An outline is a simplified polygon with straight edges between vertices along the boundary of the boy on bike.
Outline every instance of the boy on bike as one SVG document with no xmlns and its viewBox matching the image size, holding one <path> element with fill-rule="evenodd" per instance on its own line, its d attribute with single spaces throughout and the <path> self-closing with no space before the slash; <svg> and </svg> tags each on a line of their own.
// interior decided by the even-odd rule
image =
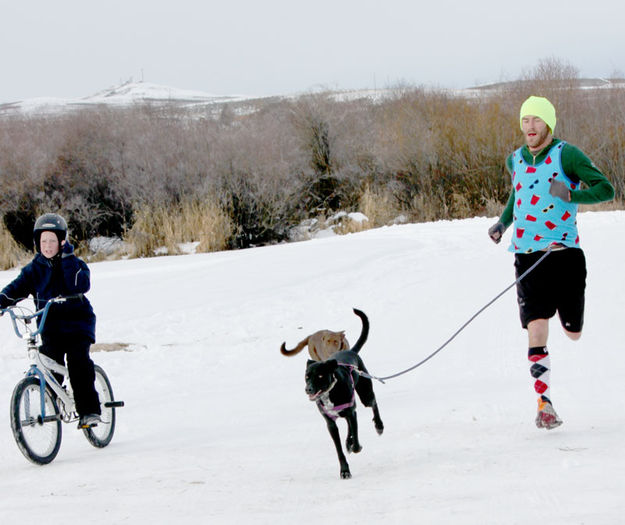
<svg viewBox="0 0 625 525">
<path fill-rule="evenodd" d="M 90 272 L 86 263 L 74 255 L 74 249 L 68 240 L 67 223 L 59 214 L 47 213 L 36 219 L 33 234 L 36 254 L 32 261 L 22 269 L 18 277 L 0 292 L 0 309 L 13 305 L 32 294 L 37 309 L 43 308 L 48 300 L 60 296 L 83 294 L 90 290 Z M 95 326 L 96 318 L 91 305 L 86 297 L 80 296 L 64 303 L 53 305 L 48 314 L 41 336 L 42 340 L 41 353 L 64 365 L 67 357 L 67 368 L 79 418 L 78 428 L 88 428 L 99 424 L 101 411 L 98 396 L 94 385 L 95 381 L 94 365 L 89 355 L 90 345 L 95 342 Z"/>
</svg>

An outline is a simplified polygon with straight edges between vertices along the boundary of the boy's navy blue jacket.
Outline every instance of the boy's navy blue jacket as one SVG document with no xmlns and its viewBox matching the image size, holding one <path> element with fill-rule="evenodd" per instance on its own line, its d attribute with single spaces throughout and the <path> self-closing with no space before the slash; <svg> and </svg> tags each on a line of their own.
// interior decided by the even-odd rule
<svg viewBox="0 0 625 525">
<path fill-rule="evenodd" d="M 61 254 L 52 259 L 48 259 L 40 253 L 36 254 L 33 260 L 23 268 L 17 278 L 4 288 L 0 293 L 0 308 L 14 304 L 30 295 L 34 298 L 36 309 L 42 309 L 48 300 L 55 297 L 86 293 L 90 288 L 90 272 L 86 263 L 73 254 L 73 247 L 66 243 Z M 55 304 L 50 307 L 42 335 L 43 340 L 53 340 L 64 337 L 79 337 L 88 339 L 91 343 L 95 342 L 95 328 L 96 318 L 91 305 L 85 296 L 79 299 L 73 299 L 61 304 Z"/>
</svg>

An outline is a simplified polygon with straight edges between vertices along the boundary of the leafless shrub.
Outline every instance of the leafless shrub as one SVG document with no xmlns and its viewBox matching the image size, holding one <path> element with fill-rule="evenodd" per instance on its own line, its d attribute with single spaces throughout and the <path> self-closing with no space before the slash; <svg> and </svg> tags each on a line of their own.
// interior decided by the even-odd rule
<svg viewBox="0 0 625 525">
<path fill-rule="evenodd" d="M 13 238 L 4 225 L 0 224 L 0 270 L 6 270 L 21 265 L 28 261 L 32 254 L 30 254 L 19 245 Z"/>
<path fill-rule="evenodd" d="M 497 214 L 509 195 L 510 182 L 504 167 L 505 157 L 522 143 L 517 108 L 531 94 L 550 97 L 558 112 L 557 136 L 581 147 L 613 182 L 619 203 L 625 198 L 625 88 L 583 89 L 577 68 L 554 58 L 546 58 L 513 82 L 467 96 L 409 86 L 399 86 L 383 99 L 341 97 L 340 93 L 309 94 L 292 99 L 270 99 L 242 113 L 240 105 L 190 112 L 176 107 L 146 104 L 124 109 L 87 109 L 54 116 L 0 118 L 0 214 L 9 233 L 28 250 L 32 243 L 32 225 L 38 213 L 54 209 L 67 215 L 74 238 L 81 243 L 94 235 L 133 236 L 139 254 L 147 255 L 164 245 L 173 253 L 181 239 L 161 226 L 164 221 L 174 223 L 176 214 L 182 217 L 212 215 L 205 211 L 189 211 L 189 203 L 211 202 L 227 219 L 215 246 L 240 248 L 286 240 L 290 229 L 308 219 L 333 216 L 338 211 L 361 211 L 370 218 L 367 227 L 389 223 L 401 214 L 414 221 Z M 197 224 L 179 227 L 188 232 L 202 230 Z M 141 235 L 151 237 L 142 244 Z M 185 233 L 184 242 L 194 236 Z"/>
<path fill-rule="evenodd" d="M 397 207 L 397 202 L 390 191 L 380 188 L 374 190 L 368 185 L 360 196 L 359 209 L 368 219 L 368 228 L 391 224 L 403 211 Z"/>
<path fill-rule="evenodd" d="M 134 225 L 126 235 L 124 240 L 130 247 L 130 255 L 136 257 L 149 257 L 163 253 L 172 255 L 181 253 L 181 245 L 187 243 L 198 242 L 196 251 L 203 252 L 217 251 L 227 248 L 232 232 L 232 226 L 227 216 L 214 200 L 184 201 L 180 206 L 160 206 L 152 207 L 144 206 L 137 211 Z"/>
</svg>

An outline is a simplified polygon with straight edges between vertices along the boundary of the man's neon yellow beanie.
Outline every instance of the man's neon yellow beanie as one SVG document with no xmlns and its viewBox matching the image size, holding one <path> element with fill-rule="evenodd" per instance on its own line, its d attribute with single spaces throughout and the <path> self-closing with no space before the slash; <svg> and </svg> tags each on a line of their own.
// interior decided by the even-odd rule
<svg viewBox="0 0 625 525">
<path fill-rule="evenodd" d="M 541 118 L 547 125 L 553 134 L 556 124 L 556 112 L 554 107 L 547 98 L 535 96 L 530 96 L 522 105 L 520 111 L 520 124 L 522 130 L 522 119 L 526 116 L 535 116 Z"/>
</svg>

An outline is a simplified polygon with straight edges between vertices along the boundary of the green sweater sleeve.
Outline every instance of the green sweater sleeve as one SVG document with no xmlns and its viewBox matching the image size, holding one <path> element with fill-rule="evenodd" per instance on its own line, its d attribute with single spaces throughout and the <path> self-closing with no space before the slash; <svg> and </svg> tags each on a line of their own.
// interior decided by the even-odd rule
<svg viewBox="0 0 625 525">
<path fill-rule="evenodd" d="M 509 198 L 505 207 L 500 217 L 500 222 L 507 228 L 512 224 L 513 220 L 513 211 L 515 195 L 514 189 L 510 194 Z"/>
<path fill-rule="evenodd" d="M 499 219 L 502 224 L 507 228 L 512 224 L 513 220 L 513 210 L 514 206 L 515 194 L 514 188 L 512 188 L 506 205 Z M 506 169 L 511 177 L 513 170 L 513 159 L 512 155 L 509 155 L 506 160 Z"/>
<path fill-rule="evenodd" d="M 585 184 L 585 188 L 571 191 L 571 202 L 582 204 L 592 204 L 614 199 L 614 189 L 611 183 L 586 155 L 577 147 L 567 143 L 564 147 L 562 153 L 562 166 L 565 174 L 574 180 L 578 179 Z"/>
</svg>

